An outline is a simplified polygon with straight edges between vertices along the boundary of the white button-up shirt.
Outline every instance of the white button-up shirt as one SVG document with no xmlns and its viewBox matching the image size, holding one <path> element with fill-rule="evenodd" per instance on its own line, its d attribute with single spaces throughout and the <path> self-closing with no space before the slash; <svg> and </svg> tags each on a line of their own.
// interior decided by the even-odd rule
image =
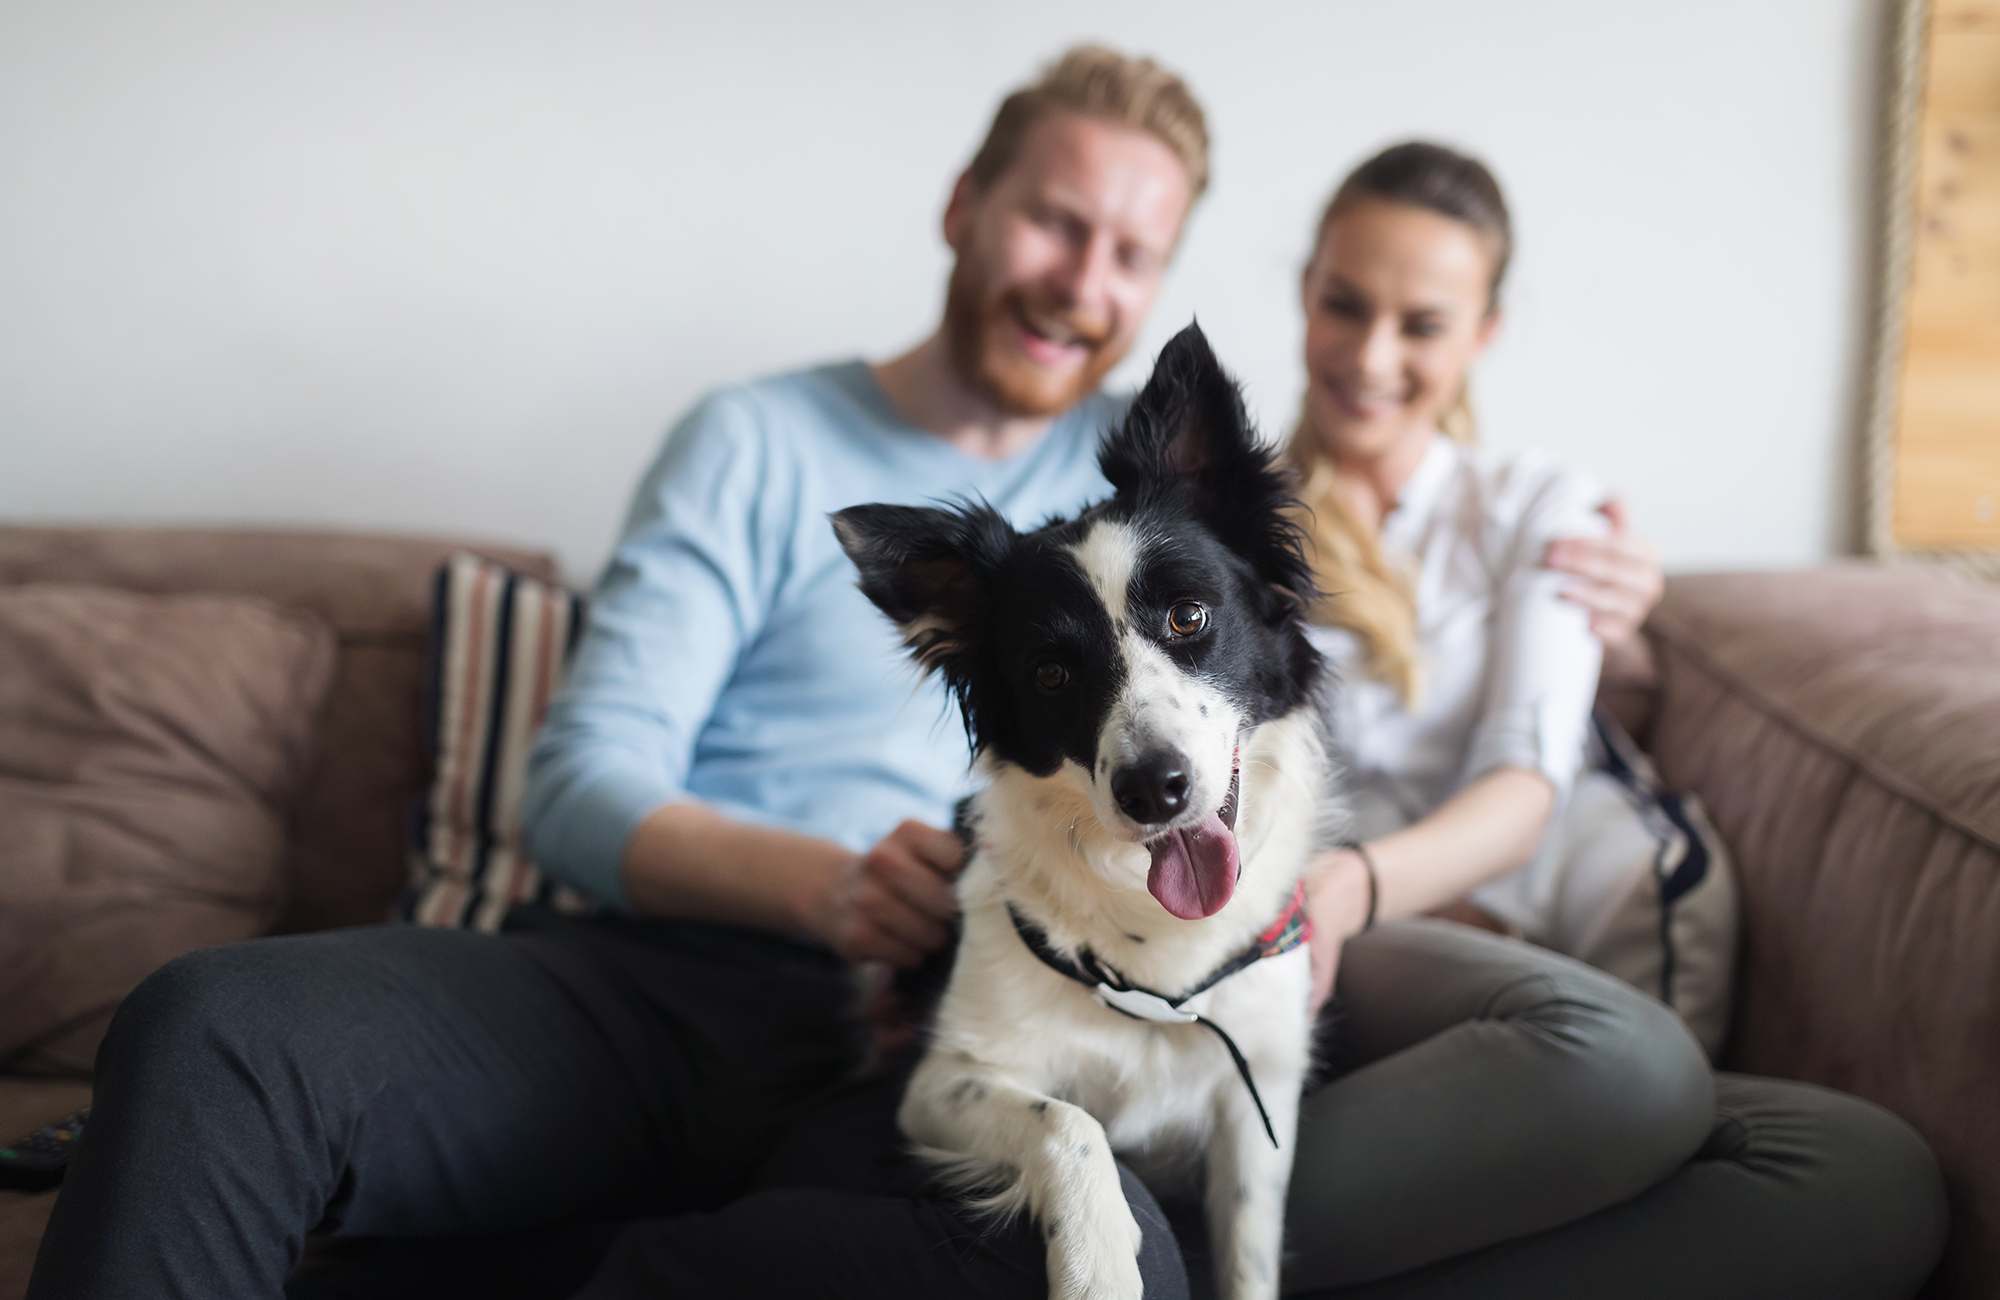
<svg viewBox="0 0 2000 1300">
<path fill-rule="evenodd" d="M 1414 582 L 1423 685 L 1415 708 L 1407 707 L 1394 688 L 1365 676 L 1358 641 L 1344 630 L 1316 626 L 1310 635 L 1338 672 L 1330 704 L 1330 737 L 1353 818 L 1351 835 L 1368 840 L 1416 822 L 1481 774 L 1509 764 L 1540 771 L 1554 784 L 1560 804 L 1582 763 L 1602 650 L 1582 606 L 1559 598 L 1566 578 L 1540 565 L 1545 546 L 1556 538 L 1603 534 L 1602 492 L 1582 474 L 1533 457 L 1497 455 L 1434 435 L 1423 459 L 1382 522 L 1381 543 L 1390 562 L 1405 565 Z"/>
</svg>

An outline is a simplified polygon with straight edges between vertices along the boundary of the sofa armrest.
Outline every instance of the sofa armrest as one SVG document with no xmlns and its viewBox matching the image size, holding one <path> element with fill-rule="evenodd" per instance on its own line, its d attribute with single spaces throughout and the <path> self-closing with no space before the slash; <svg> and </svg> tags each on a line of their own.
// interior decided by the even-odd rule
<svg viewBox="0 0 2000 1300">
<path fill-rule="evenodd" d="M 2000 1274 L 2000 829 L 2000 590 L 1910 569 L 1847 564 L 1804 573 L 1674 577 L 1648 630 L 1658 659 L 1659 699 L 1650 740 L 1665 780 L 1699 793 L 1739 862 L 1744 926 L 1736 1014 L 1725 1061 L 1730 1068 L 1826 1084 L 1876 1101 L 1914 1123 L 1939 1156 L 1954 1203 L 1954 1236 L 1938 1281 L 1946 1294 L 1982 1294 Z"/>
</svg>

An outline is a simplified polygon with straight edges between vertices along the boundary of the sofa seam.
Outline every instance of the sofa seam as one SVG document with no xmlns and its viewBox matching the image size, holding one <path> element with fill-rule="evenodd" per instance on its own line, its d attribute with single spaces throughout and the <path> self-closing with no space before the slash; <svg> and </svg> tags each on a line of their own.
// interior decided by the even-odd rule
<svg viewBox="0 0 2000 1300">
<path fill-rule="evenodd" d="M 1940 799 L 1866 755 L 1809 727 L 1787 708 L 1761 690 L 1726 670 L 1710 653 L 1675 635 L 1671 627 L 1657 625 L 1648 629 L 1729 692 L 1747 700 L 1761 712 L 1817 748 L 1845 761 L 1899 798 L 1918 807 L 1989 850 L 2000 853 L 2000 838 L 1969 821 L 1962 813 L 1940 806 Z"/>
</svg>

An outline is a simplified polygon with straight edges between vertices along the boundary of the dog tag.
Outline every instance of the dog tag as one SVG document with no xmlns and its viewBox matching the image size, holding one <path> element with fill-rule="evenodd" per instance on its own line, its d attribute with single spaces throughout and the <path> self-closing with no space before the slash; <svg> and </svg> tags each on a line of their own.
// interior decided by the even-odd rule
<svg viewBox="0 0 2000 1300">
<path fill-rule="evenodd" d="M 1165 1023 L 1194 1023 L 1200 1018 L 1194 1014 L 1178 1008 L 1159 995 L 1132 989 L 1118 990 L 1100 983 L 1093 987 L 1093 996 L 1103 1004 L 1136 1018 Z"/>
</svg>

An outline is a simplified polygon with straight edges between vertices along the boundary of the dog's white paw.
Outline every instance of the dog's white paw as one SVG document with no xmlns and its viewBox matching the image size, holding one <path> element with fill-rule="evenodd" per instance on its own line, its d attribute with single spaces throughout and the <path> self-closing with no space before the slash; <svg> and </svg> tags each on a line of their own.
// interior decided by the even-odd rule
<svg viewBox="0 0 2000 1300">
<path fill-rule="evenodd" d="M 1225 1300 L 1277 1300 L 1279 1287 L 1275 1268 L 1260 1266 L 1248 1269 L 1239 1267 L 1233 1275 L 1223 1280 L 1220 1291 Z"/>
<path fill-rule="evenodd" d="M 1139 1300 L 1144 1290 L 1136 1258 L 1142 1241 L 1142 1231 L 1121 1195 L 1114 1209 L 1097 1214 L 1068 1214 L 1051 1217 L 1044 1226 L 1051 1300 Z"/>
</svg>

